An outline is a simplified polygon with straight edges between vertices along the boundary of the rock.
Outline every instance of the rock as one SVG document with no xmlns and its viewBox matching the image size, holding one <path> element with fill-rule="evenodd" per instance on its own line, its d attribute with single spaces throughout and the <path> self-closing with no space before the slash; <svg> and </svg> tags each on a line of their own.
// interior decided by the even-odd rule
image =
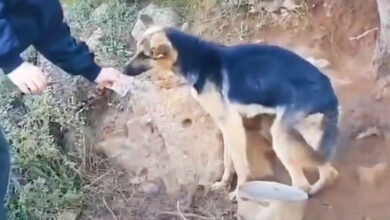
<svg viewBox="0 0 390 220">
<path fill-rule="evenodd" d="M 366 167 L 362 166 L 358 168 L 357 173 L 360 182 L 367 185 L 372 186 L 378 186 L 385 180 L 388 169 L 388 164 L 385 162 L 383 162 L 370 167 Z"/>
<path fill-rule="evenodd" d="M 181 29 L 184 33 L 185 32 L 190 33 L 191 32 L 192 24 L 190 22 L 186 22 L 182 24 Z"/>
<path fill-rule="evenodd" d="M 170 8 L 162 8 L 153 3 L 151 3 L 140 12 L 140 14 L 145 14 L 151 17 L 154 21 L 158 21 L 159 26 L 170 27 L 177 27 L 180 21 L 180 18 L 178 14 Z M 138 18 L 131 33 L 132 36 L 137 42 L 145 30 L 145 27 L 142 21 Z"/>
<path fill-rule="evenodd" d="M 162 180 L 164 189 L 167 193 L 177 192 L 182 186 L 195 185 L 209 186 L 220 178 L 223 170 L 222 143 L 217 136 L 220 132 L 211 118 L 201 107 L 191 95 L 189 87 L 183 86 L 173 86 L 169 89 L 162 87 L 154 79 L 135 77 L 129 100 L 129 108 L 119 115 L 114 128 L 120 129 L 125 126 L 125 132 L 111 137 L 106 135 L 105 139 L 98 143 L 102 152 L 111 160 L 134 175 L 134 179 L 128 180 L 134 183 L 141 183 L 146 180 L 155 182 L 158 178 Z M 147 173 L 140 175 L 141 171 L 147 167 Z M 112 117 L 106 116 L 102 120 L 107 121 Z M 156 76 L 160 74 L 150 72 Z"/>
<path fill-rule="evenodd" d="M 76 220 L 80 212 L 80 210 L 67 210 L 63 212 L 59 215 L 58 220 Z"/>
<path fill-rule="evenodd" d="M 289 11 L 292 10 L 296 9 L 298 7 L 293 0 L 273 0 L 269 1 L 249 0 L 229 0 L 229 5 L 232 6 L 248 5 L 251 6 L 251 13 L 258 12 L 261 10 L 264 10 L 268 12 L 275 12 L 282 8 L 284 8 Z"/>
<path fill-rule="evenodd" d="M 91 15 L 91 19 L 98 20 L 102 20 L 106 14 L 106 11 L 110 10 L 109 7 L 109 5 L 105 3 L 102 4 L 93 11 Z"/>
<path fill-rule="evenodd" d="M 139 190 L 144 193 L 150 195 L 155 195 L 159 193 L 161 188 L 159 185 L 153 182 L 144 182 L 139 186 Z"/>
<path fill-rule="evenodd" d="M 381 136 L 381 132 L 379 128 L 376 126 L 372 126 L 374 127 L 371 127 L 360 133 L 356 136 L 356 139 L 362 139 L 367 137 L 374 136 L 380 137 Z"/>
<path fill-rule="evenodd" d="M 315 66 L 320 69 L 323 69 L 330 66 L 330 62 L 328 60 L 324 59 L 317 59 L 313 57 L 308 57 L 310 58 L 306 58 L 306 60 Z"/>
<path fill-rule="evenodd" d="M 96 51 L 101 43 L 100 40 L 103 36 L 104 34 L 101 28 L 99 28 L 93 32 L 91 36 L 86 40 L 86 44 L 87 44 L 90 50 L 95 51 Z"/>
<path fill-rule="evenodd" d="M 255 44 L 259 44 L 264 43 L 264 40 L 262 39 L 258 39 L 254 40 L 254 42 Z"/>
<path fill-rule="evenodd" d="M 281 5 L 288 10 L 294 10 L 299 7 L 298 6 L 294 1 L 295 0 L 284 0 L 283 4 Z"/>
</svg>

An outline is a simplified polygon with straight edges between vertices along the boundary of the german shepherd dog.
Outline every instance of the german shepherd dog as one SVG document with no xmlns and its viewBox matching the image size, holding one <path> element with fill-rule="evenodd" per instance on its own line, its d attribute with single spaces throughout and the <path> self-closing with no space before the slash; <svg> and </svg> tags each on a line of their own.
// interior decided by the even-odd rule
<svg viewBox="0 0 390 220">
<path fill-rule="evenodd" d="M 248 162 L 245 130 L 242 117 L 253 117 L 260 114 L 273 114 L 275 118 L 270 129 L 273 149 L 276 154 L 290 175 L 292 185 L 300 188 L 312 195 L 334 181 L 338 176 L 337 170 L 331 165 L 330 160 L 338 144 L 338 121 L 339 115 L 338 100 L 328 77 L 322 73 L 313 65 L 291 51 L 273 45 L 244 44 L 232 46 L 226 46 L 204 40 L 173 28 L 155 26 L 152 18 L 146 15 L 139 16 L 146 28 L 145 32 L 138 42 L 136 55 L 126 65 L 124 71 L 126 75 L 135 76 L 153 68 L 163 71 L 173 72 L 184 78 L 192 87 L 193 95 L 200 104 L 211 116 L 222 132 L 224 145 L 224 172 L 220 181 L 213 184 L 212 188 L 216 189 L 225 187 L 230 184 L 233 171 L 237 172 L 237 188 L 230 195 L 231 199 L 235 198 L 238 186 L 248 180 L 250 173 Z M 317 113 L 322 113 L 321 129 L 323 133 L 317 148 L 310 146 L 295 126 L 309 116 Z M 311 186 L 304 174 L 303 169 L 315 169 L 319 171 L 319 179 Z"/>
</svg>

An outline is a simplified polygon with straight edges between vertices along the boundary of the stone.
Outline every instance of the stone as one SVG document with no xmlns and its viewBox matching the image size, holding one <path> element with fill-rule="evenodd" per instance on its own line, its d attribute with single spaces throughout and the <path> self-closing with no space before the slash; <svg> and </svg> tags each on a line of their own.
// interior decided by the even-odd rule
<svg viewBox="0 0 390 220">
<path fill-rule="evenodd" d="M 90 37 L 86 40 L 86 43 L 90 50 L 92 51 L 96 51 L 99 47 L 100 43 L 101 44 L 100 40 L 104 35 L 104 33 L 101 28 L 98 28 L 98 29 L 94 31 Z"/>
<path fill-rule="evenodd" d="M 386 179 L 386 175 L 388 170 L 388 164 L 385 162 L 384 162 L 368 167 L 364 166 L 360 166 L 357 171 L 357 173 L 360 183 L 367 185 L 376 187 L 380 185 Z"/>
<path fill-rule="evenodd" d="M 160 7 L 153 3 L 151 3 L 140 12 L 140 15 L 145 14 L 152 18 L 154 21 L 158 21 L 159 26 L 168 27 L 176 27 L 179 25 L 180 19 L 179 15 L 173 10 L 170 8 L 164 8 Z M 145 30 L 145 27 L 142 21 L 138 18 L 131 33 L 132 36 L 137 42 Z"/>
<path fill-rule="evenodd" d="M 63 212 L 59 215 L 58 220 L 76 220 L 80 212 L 80 210 L 67 210 Z"/>
<path fill-rule="evenodd" d="M 155 195 L 159 193 L 161 187 L 157 184 L 153 182 L 144 182 L 140 184 L 139 189 L 142 192 L 149 195 Z"/>
<path fill-rule="evenodd" d="M 232 6 L 248 5 L 252 7 L 251 10 L 252 13 L 257 12 L 261 11 L 259 10 L 264 10 L 268 12 L 275 12 L 282 8 L 284 8 L 289 11 L 296 9 L 298 7 L 294 0 L 273 0 L 269 1 L 251 0 L 229 0 L 229 5 Z"/>
<path fill-rule="evenodd" d="M 109 5 L 105 3 L 102 4 L 93 11 L 91 15 L 91 19 L 98 20 L 102 20 L 106 14 L 106 11 L 110 10 L 109 7 Z"/>
<path fill-rule="evenodd" d="M 330 66 L 330 62 L 328 60 L 324 59 L 317 59 L 313 57 L 308 57 L 310 58 L 306 58 L 306 60 L 315 66 L 320 69 L 322 69 L 326 68 Z"/>
<path fill-rule="evenodd" d="M 358 134 L 356 137 L 356 139 L 363 139 L 368 137 L 375 136 L 379 137 L 381 136 L 381 132 L 379 128 L 376 126 L 372 126 L 374 127 L 371 127 Z"/>
</svg>

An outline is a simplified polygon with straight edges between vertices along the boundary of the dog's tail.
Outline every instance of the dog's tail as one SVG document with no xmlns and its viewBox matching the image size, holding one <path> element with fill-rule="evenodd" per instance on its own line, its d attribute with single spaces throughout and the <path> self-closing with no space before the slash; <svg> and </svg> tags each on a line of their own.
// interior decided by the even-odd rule
<svg viewBox="0 0 390 220">
<path fill-rule="evenodd" d="M 332 159 L 333 156 L 338 147 L 339 137 L 339 129 L 338 124 L 339 120 L 339 116 L 341 112 L 339 108 L 336 107 L 325 112 L 324 111 L 324 116 L 322 121 L 323 133 L 323 134 L 320 141 L 318 150 L 320 154 L 323 159 L 328 160 Z"/>
</svg>

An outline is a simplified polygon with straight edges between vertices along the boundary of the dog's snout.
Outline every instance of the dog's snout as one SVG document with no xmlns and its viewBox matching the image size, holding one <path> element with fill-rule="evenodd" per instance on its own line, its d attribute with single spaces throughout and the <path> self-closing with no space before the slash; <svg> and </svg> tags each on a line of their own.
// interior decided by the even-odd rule
<svg viewBox="0 0 390 220">
<path fill-rule="evenodd" d="M 151 69 L 151 66 L 149 61 L 147 60 L 142 59 L 142 60 L 137 56 L 134 58 L 127 64 L 126 65 L 123 72 L 124 72 L 124 74 L 131 76 L 135 76 L 139 75 L 148 70 Z"/>
</svg>

